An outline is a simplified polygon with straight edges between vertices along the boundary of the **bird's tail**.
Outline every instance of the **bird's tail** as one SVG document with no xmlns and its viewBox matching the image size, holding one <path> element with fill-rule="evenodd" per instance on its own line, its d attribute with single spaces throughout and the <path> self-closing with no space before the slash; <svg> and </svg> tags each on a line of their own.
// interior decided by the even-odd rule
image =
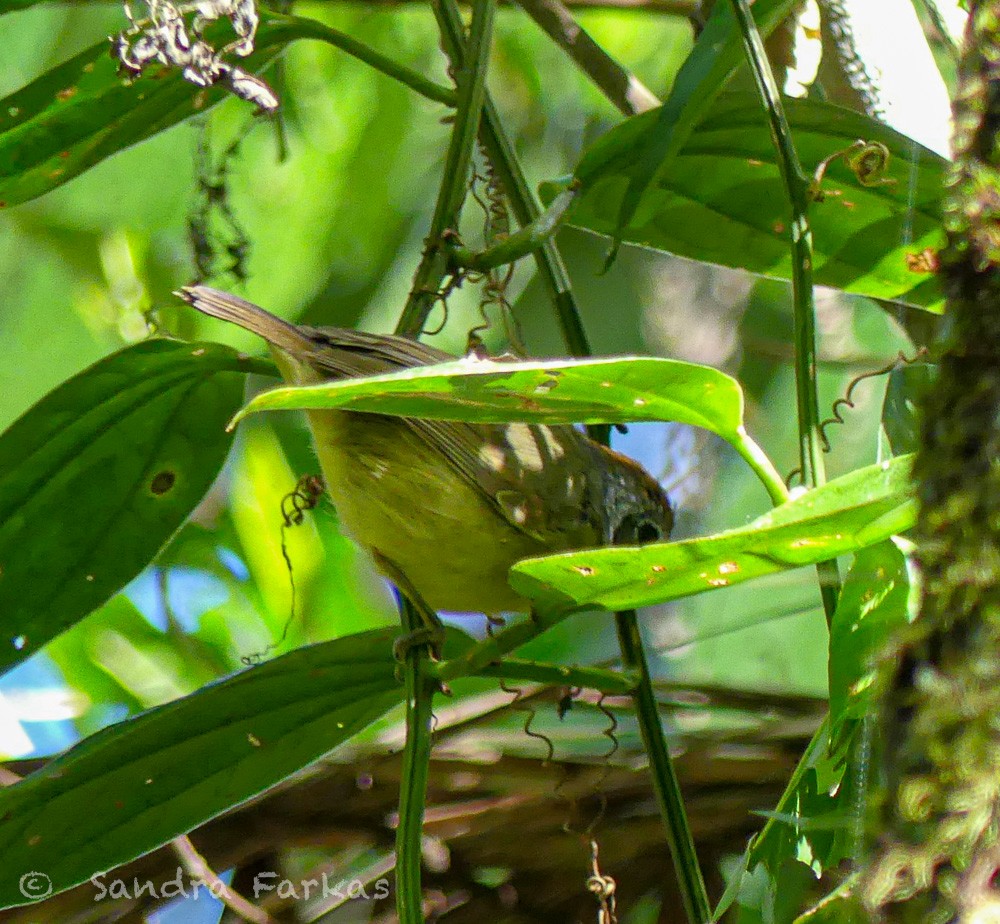
<svg viewBox="0 0 1000 924">
<path fill-rule="evenodd" d="M 204 314 L 236 324 L 257 334 L 273 345 L 292 355 L 301 354 L 304 350 L 311 351 L 315 346 L 307 335 L 294 325 L 239 297 L 202 285 L 183 287 L 176 294 L 190 305 Z"/>
</svg>

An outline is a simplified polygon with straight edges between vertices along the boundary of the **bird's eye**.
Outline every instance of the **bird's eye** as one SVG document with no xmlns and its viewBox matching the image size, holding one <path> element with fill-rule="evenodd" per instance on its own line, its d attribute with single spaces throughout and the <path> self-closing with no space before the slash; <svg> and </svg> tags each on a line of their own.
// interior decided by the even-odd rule
<svg viewBox="0 0 1000 924">
<path fill-rule="evenodd" d="M 654 521 L 644 518 L 638 519 L 632 514 L 625 517 L 614 532 L 613 544 L 618 545 L 643 544 L 662 540 L 662 531 Z"/>
<path fill-rule="evenodd" d="M 636 532 L 636 541 L 640 544 L 644 544 L 658 541 L 663 537 L 660 528 L 654 523 L 647 520 L 639 522 Z"/>
</svg>

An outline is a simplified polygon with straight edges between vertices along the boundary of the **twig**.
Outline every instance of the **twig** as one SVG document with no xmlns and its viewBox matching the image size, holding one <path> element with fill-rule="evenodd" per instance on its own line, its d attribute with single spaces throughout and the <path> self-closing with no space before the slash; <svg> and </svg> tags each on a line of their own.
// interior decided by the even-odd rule
<svg viewBox="0 0 1000 924">
<path fill-rule="evenodd" d="M 449 87 L 443 86 L 355 39 L 351 36 L 311 18 L 288 15 L 271 14 L 268 21 L 278 27 L 267 34 L 273 41 L 258 41 L 258 48 L 264 48 L 269 44 L 289 41 L 288 35 L 281 35 L 286 30 L 294 38 L 310 38 L 325 42 L 339 49 L 403 84 L 429 99 L 451 106 L 455 105 L 455 92 Z"/>
<path fill-rule="evenodd" d="M 625 116 L 632 116 L 659 106 L 661 101 L 633 74 L 608 54 L 577 22 L 562 0 L 518 0 L 519 4 L 536 23 L 574 62 Z"/>
<path fill-rule="evenodd" d="M 548 209 L 534 221 L 485 250 L 476 252 L 466 248 L 454 247 L 451 252 L 452 260 L 461 267 L 479 272 L 487 271 L 513 262 L 537 251 L 556 233 L 567 210 L 579 191 L 575 185 L 556 196 Z"/>
<path fill-rule="evenodd" d="M 423 924 L 421 872 L 424 813 L 432 742 L 433 698 L 437 685 L 427 671 L 429 664 L 426 647 L 414 645 L 407 653 L 404 664 L 404 677 L 406 689 L 406 739 L 402 759 L 399 804 L 399 820 L 396 835 L 396 905 L 399 924 Z M 415 632 L 423 623 L 413 604 L 403 596 L 400 610 L 405 631 Z"/>
<path fill-rule="evenodd" d="M 705 924 L 712 920 L 712 912 L 689 824 L 678 778 L 672 762 L 664 733 L 635 611 L 616 612 L 616 623 L 624 667 L 636 674 L 639 680 L 633 697 L 643 742 L 649 761 L 653 786 L 665 828 L 679 888 L 688 919 L 691 924 Z"/>
<path fill-rule="evenodd" d="M 812 234 L 808 216 L 810 181 L 801 167 L 779 92 L 758 30 L 747 0 L 730 0 L 762 105 L 767 115 L 781 175 L 791 210 L 791 242 L 797 408 L 798 412 L 800 461 L 804 484 L 810 487 L 822 486 L 826 479 L 817 389 L 816 326 L 813 281 L 813 257 Z M 828 622 L 832 619 L 839 593 L 840 581 L 836 561 L 817 564 L 822 601 Z"/>
<path fill-rule="evenodd" d="M 397 334 L 417 336 L 421 333 L 427 318 L 439 298 L 442 283 L 450 268 L 450 257 L 445 238 L 449 232 L 457 230 L 460 211 L 468 190 L 468 177 L 473 148 L 479 128 L 486 93 L 485 80 L 496 0 L 476 0 L 468 43 L 468 54 L 459 62 L 451 61 L 457 84 L 457 99 L 455 121 L 446 157 L 443 177 L 422 258 L 414 277 L 410 293 L 396 329 Z"/>
<path fill-rule="evenodd" d="M 542 211 L 523 173 L 511 142 L 502 127 L 496 108 L 487 91 L 484 104 L 481 139 L 494 166 L 519 224 L 524 227 L 537 220 Z M 539 275 L 552 300 L 564 339 L 572 356 L 588 356 L 591 352 L 571 287 L 567 271 L 555 242 L 549 239 L 535 254 Z M 441 0 L 435 7 L 446 52 L 454 67 L 464 59 L 466 52 L 461 16 L 456 0 Z"/>
<path fill-rule="evenodd" d="M 228 886 L 209 865 L 205 859 L 197 850 L 187 835 L 181 835 L 170 843 L 185 870 L 194 880 L 203 882 L 220 901 L 236 915 L 252 924 L 279 924 L 273 917 Z"/>
</svg>

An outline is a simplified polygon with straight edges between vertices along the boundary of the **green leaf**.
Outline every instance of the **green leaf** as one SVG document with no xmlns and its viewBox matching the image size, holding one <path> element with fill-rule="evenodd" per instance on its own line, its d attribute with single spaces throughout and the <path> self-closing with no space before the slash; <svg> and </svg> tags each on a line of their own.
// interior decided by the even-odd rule
<svg viewBox="0 0 1000 924">
<path fill-rule="evenodd" d="M 0 0 L 0 15 L 25 9 L 43 2 L 43 0 Z"/>
<path fill-rule="evenodd" d="M 391 640 L 397 630 L 384 628 L 301 649 L 97 733 L 16 785 L 0 791 L 0 908 L 28 903 L 18 888 L 20 877 L 32 870 L 47 876 L 56 892 L 78 885 L 93 875 L 129 861 L 262 792 L 315 761 L 403 700 L 403 689 L 395 679 Z"/>
<path fill-rule="evenodd" d="M 832 736 L 837 739 L 843 722 L 851 718 L 861 718 L 871 713 L 876 676 L 875 659 L 896 630 L 909 620 L 910 584 L 905 554 L 892 542 L 887 541 L 858 552 L 845 581 L 830 627 L 829 687 Z"/>
<path fill-rule="evenodd" d="M 635 169 L 631 174 L 617 212 L 613 235 L 616 240 L 631 239 L 625 229 L 631 225 L 645 194 L 660 176 L 672 169 L 672 162 L 706 111 L 744 60 L 742 41 L 730 3 L 723 1 L 715 4 L 709 20 L 676 78 L 667 100 L 650 121 L 650 127 L 634 150 Z M 765 37 L 788 15 L 797 0 L 756 0 L 752 9 L 759 31 Z M 586 156 L 577 175 L 583 179 L 589 167 Z"/>
<path fill-rule="evenodd" d="M 0 612 L 6 637 L 0 649 L 0 669 L 12 666 L 100 605 L 142 570 L 176 531 L 205 494 L 221 467 L 231 442 L 224 425 L 242 400 L 246 364 L 234 350 L 218 345 L 152 339 L 114 354 L 60 385 L 0 435 Z"/>
<path fill-rule="evenodd" d="M 625 357 L 613 359 L 501 362 L 490 360 L 464 359 L 377 376 L 339 380 L 316 385 L 282 387 L 259 394 L 238 414 L 236 421 L 257 411 L 329 408 L 427 418 L 487 423 L 522 422 L 557 424 L 580 423 L 613 423 L 641 420 L 667 420 L 688 423 L 731 438 L 742 424 L 743 402 L 741 389 L 734 379 L 710 367 L 665 359 Z"/>
<path fill-rule="evenodd" d="M 715 104 L 644 199 L 642 209 L 622 233 L 617 226 L 620 209 L 637 172 L 636 160 L 656 126 L 657 112 L 636 116 L 604 135 L 583 158 L 575 174 L 584 186 L 567 215 L 569 224 L 670 253 L 784 279 L 790 279 L 789 211 L 767 123 L 754 94 L 729 94 Z M 896 300 L 935 312 L 943 311 L 944 297 L 930 258 L 945 244 L 940 210 L 947 161 L 908 138 L 863 115 L 814 100 L 785 99 L 786 111 L 803 167 L 811 172 L 821 160 L 861 139 L 881 142 L 891 151 L 887 177 L 894 182 L 865 188 L 840 158 L 832 162 L 821 187 L 828 197 L 812 205 L 810 216 L 814 238 L 816 283 L 872 297 Z M 549 201 L 565 184 L 545 184 L 542 196 Z"/>
<path fill-rule="evenodd" d="M 106 158 L 212 106 L 228 95 L 222 85 L 204 90 L 183 79 L 178 69 L 152 66 L 129 86 L 116 72 L 116 63 L 109 53 L 109 42 L 103 41 L 50 70 L 0 102 L 0 208 L 27 201 L 58 187 Z M 291 22 L 265 16 L 258 31 L 255 52 L 239 64 L 246 71 L 259 71 L 277 55 L 280 46 L 298 37 L 298 28 Z"/>
<path fill-rule="evenodd" d="M 882 414 L 882 425 L 892 451 L 896 455 L 917 451 L 920 444 L 919 409 L 923 396 L 937 377 L 937 364 L 918 362 L 899 367 L 889 374 Z"/>
<path fill-rule="evenodd" d="M 910 479 L 911 457 L 901 457 L 890 462 L 857 470 L 780 506 L 745 527 L 703 538 L 635 547 L 604 548 L 522 560 L 511 570 L 511 584 L 517 591 L 549 608 L 599 608 L 614 611 L 653 605 L 833 558 L 871 545 L 913 526 L 916 504 Z"/>
</svg>

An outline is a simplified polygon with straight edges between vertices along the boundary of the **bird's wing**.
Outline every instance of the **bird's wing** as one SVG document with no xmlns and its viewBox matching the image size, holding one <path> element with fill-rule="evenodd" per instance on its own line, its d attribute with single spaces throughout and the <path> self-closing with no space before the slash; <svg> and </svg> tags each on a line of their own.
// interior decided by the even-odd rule
<svg viewBox="0 0 1000 924">
<path fill-rule="evenodd" d="M 518 424 L 484 424 L 405 418 L 407 425 L 432 447 L 514 527 L 554 548 L 600 544 L 601 527 L 586 477 L 594 461 L 590 441 L 573 427 Z M 406 338 L 332 328 L 303 328 L 318 347 L 309 359 L 319 373 L 329 377 L 359 377 L 453 360 L 453 356 L 428 345 Z"/>
</svg>

